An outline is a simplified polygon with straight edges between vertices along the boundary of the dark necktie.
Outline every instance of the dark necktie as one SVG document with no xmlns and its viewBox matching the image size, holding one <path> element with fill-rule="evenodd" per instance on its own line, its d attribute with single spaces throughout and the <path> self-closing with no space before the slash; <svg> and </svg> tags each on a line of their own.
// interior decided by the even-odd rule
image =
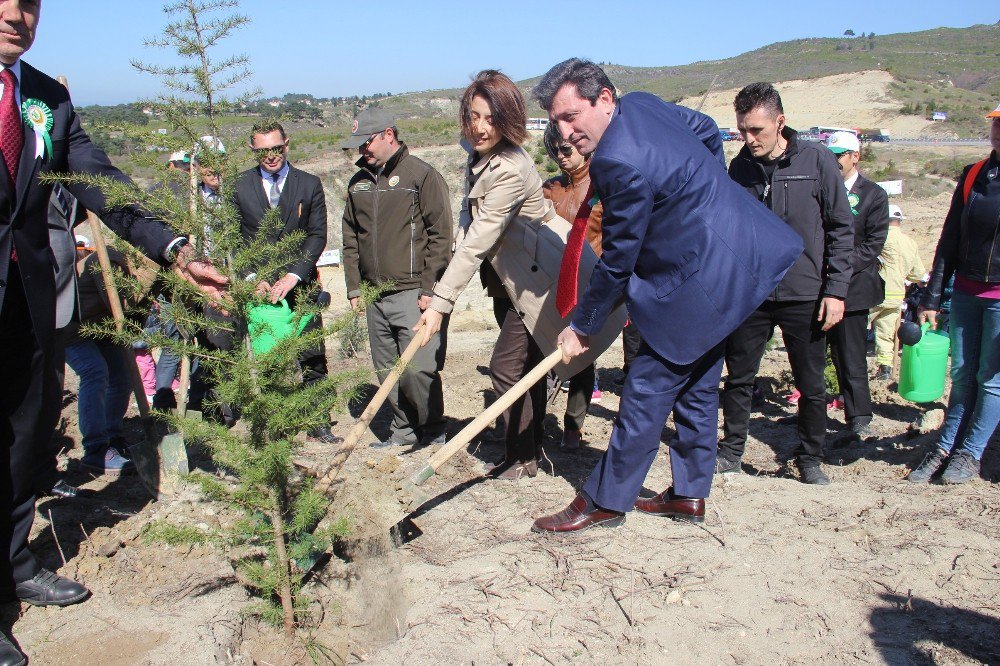
<svg viewBox="0 0 1000 666">
<path fill-rule="evenodd" d="M 564 318 L 570 313 L 577 303 L 578 272 L 589 219 L 592 208 L 593 187 L 592 182 L 587 190 L 584 200 L 579 209 L 573 223 L 562 259 L 557 286 L 556 301 L 556 306 L 560 316 Z"/>
<path fill-rule="evenodd" d="M 0 148 L 10 179 L 11 190 L 16 182 L 17 172 L 24 140 L 23 129 L 16 103 L 16 80 L 11 70 L 5 67 L 0 75 L 0 81 L 4 86 L 2 96 L 0 96 Z"/>
</svg>

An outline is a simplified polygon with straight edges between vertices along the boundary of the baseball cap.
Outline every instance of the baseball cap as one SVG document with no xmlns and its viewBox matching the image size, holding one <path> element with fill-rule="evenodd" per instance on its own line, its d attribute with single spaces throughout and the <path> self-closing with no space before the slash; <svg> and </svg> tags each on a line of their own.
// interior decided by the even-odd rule
<svg viewBox="0 0 1000 666">
<path fill-rule="evenodd" d="M 890 219 L 899 220 L 904 220 L 908 218 L 903 215 L 901 208 L 895 204 L 888 204 L 889 216 Z"/>
<path fill-rule="evenodd" d="M 986 115 L 986 118 L 996 118 L 1000 117 L 1000 105 L 999 103 L 995 110 L 991 112 Z"/>
<path fill-rule="evenodd" d="M 828 136 L 826 142 L 826 146 L 833 152 L 838 155 L 848 151 L 853 152 L 860 152 L 860 143 L 856 135 L 851 132 L 841 131 L 837 131 Z"/>
<path fill-rule="evenodd" d="M 206 135 L 201 137 L 200 137 L 198 146 L 195 153 L 194 158 L 197 163 L 201 150 L 206 150 L 216 154 L 217 155 L 226 155 L 226 150 L 222 141 L 217 137 L 210 135 Z"/>
<path fill-rule="evenodd" d="M 341 144 L 342 150 L 356 150 L 367 141 L 371 135 L 379 133 L 390 127 L 395 127 L 396 119 L 393 113 L 380 108 L 376 107 L 366 109 L 358 114 L 353 121 L 351 134 Z"/>
<path fill-rule="evenodd" d="M 182 163 L 186 164 L 190 162 L 190 157 L 187 152 L 182 151 L 178 151 L 172 153 L 169 157 L 168 162 L 175 163 Z"/>
</svg>

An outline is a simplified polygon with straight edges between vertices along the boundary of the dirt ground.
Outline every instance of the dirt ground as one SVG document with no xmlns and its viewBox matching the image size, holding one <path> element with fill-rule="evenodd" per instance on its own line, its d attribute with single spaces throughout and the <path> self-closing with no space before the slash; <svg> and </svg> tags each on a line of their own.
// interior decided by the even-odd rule
<svg viewBox="0 0 1000 666">
<path fill-rule="evenodd" d="M 604 451 L 617 410 L 622 349 L 617 343 L 598 360 L 602 399 L 592 406 L 584 428 L 585 448 L 571 453 L 558 451 L 565 394 L 557 394 L 546 421 L 546 472 L 518 482 L 483 480 L 482 464 L 502 456 L 502 445 L 491 428 L 422 487 L 419 499 L 405 484 L 434 451 L 430 449 L 383 451 L 361 448 L 350 459 L 334 510 L 351 518 L 355 530 L 308 584 L 318 625 L 310 637 L 311 655 L 321 663 L 425 664 L 650 664 L 877 663 L 1000 664 L 1000 435 L 990 441 L 980 478 L 962 486 L 910 485 L 903 478 L 936 442 L 944 402 L 919 406 L 904 402 L 889 386 L 876 386 L 875 440 L 842 447 L 832 445 L 844 427 L 842 410 L 829 411 L 828 487 L 805 487 L 786 466 L 796 441 L 794 409 L 785 403 L 787 359 L 780 344 L 764 358 L 766 400 L 753 415 L 743 474 L 716 478 L 703 527 L 630 513 L 624 527 L 555 538 L 531 534 L 530 521 L 566 505 Z M 67 479 L 88 493 L 75 501 L 41 500 L 31 544 L 47 566 L 89 584 L 95 595 L 83 604 L 62 609 L 6 606 L 2 614 L 34 664 L 309 664 L 307 648 L 287 645 L 276 633 L 243 616 L 248 596 L 238 584 L 224 548 L 210 544 L 171 546 L 143 535 L 159 519 L 205 530 L 225 528 L 235 517 L 189 488 L 170 499 L 153 503 L 134 476 L 111 481 L 81 471 L 78 445 L 62 457 Z M 451 322 L 444 380 L 452 436 L 494 399 L 486 370 L 497 330 L 483 293 L 472 286 L 460 302 Z M 949 197 L 899 199 L 929 266 Z M 657 493 L 671 483 L 667 449 L 673 433 L 670 422 L 645 488 Z M 65 446 L 77 442 L 75 378 L 68 372 L 63 429 Z M 343 275 L 337 268 L 323 274 L 336 310 L 344 307 Z M 453 180 L 455 149 L 439 148 L 423 153 L 448 164 Z M 306 446 L 302 461 L 318 464 L 330 451 Z M 373 426 L 376 436 L 386 434 L 387 410 L 383 409 Z M 133 409 L 129 422 L 131 441 L 141 437 Z M 341 414 L 336 430 L 346 433 L 353 416 Z"/>
</svg>

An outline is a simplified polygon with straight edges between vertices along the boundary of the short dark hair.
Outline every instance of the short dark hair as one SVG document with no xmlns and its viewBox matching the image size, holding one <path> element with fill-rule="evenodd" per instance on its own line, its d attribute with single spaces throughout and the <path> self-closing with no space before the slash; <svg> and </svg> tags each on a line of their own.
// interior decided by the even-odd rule
<svg viewBox="0 0 1000 666">
<path fill-rule="evenodd" d="M 252 126 L 250 136 L 250 143 L 253 144 L 253 137 L 258 134 L 267 134 L 275 131 L 279 132 L 283 140 L 287 140 L 287 136 L 283 127 L 277 120 L 271 119 L 268 119 L 257 122 Z"/>
<path fill-rule="evenodd" d="M 559 90 L 567 83 L 573 84 L 576 88 L 579 96 L 590 101 L 593 106 L 596 102 L 603 88 L 607 88 L 611 92 L 613 101 L 617 103 L 618 97 L 616 89 L 603 69 L 591 61 L 575 58 L 571 58 L 552 67 L 542 78 L 532 91 L 532 95 L 546 111 L 551 109 L 553 99 Z"/>
<path fill-rule="evenodd" d="M 781 98 L 774 86 L 765 82 L 758 82 L 747 85 L 739 91 L 734 100 L 734 107 L 737 114 L 742 115 L 758 108 L 765 108 L 777 115 L 784 113 Z"/>
<path fill-rule="evenodd" d="M 509 77 L 497 70 L 484 70 L 478 73 L 462 95 L 460 107 L 460 120 L 464 137 L 471 141 L 473 132 L 470 107 L 474 97 L 481 96 L 486 100 L 490 108 L 494 127 L 504 139 L 515 145 L 520 145 L 527 137 L 526 125 L 527 121 L 526 107 L 522 93 Z"/>
<path fill-rule="evenodd" d="M 565 141 L 559 129 L 557 124 L 553 122 L 549 122 L 544 131 L 543 138 L 543 144 L 546 151 L 551 159 L 556 160 L 558 156 L 558 148 Z"/>
</svg>

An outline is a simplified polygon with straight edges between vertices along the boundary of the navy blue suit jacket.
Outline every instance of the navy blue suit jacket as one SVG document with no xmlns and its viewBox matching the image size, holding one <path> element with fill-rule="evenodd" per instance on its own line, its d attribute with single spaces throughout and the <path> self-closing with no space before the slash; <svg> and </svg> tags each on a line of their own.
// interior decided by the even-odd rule
<svg viewBox="0 0 1000 666">
<path fill-rule="evenodd" d="M 601 330 L 611 310 L 623 297 L 644 341 L 659 355 L 676 364 L 691 364 L 722 341 L 762 303 L 803 250 L 802 240 L 786 224 L 729 178 L 725 169 L 721 138 L 717 126 L 708 116 L 664 101 L 649 93 L 632 93 L 622 97 L 592 159 L 590 175 L 603 206 L 603 252 L 572 320 L 573 327 L 586 336 Z"/>
</svg>

